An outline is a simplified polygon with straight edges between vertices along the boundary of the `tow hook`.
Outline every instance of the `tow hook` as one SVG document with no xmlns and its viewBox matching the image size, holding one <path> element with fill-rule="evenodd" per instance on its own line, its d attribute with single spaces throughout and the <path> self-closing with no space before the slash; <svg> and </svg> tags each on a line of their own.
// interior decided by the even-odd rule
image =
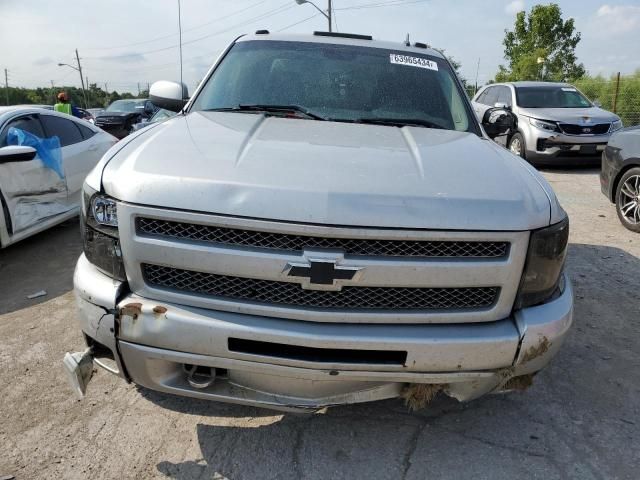
<svg viewBox="0 0 640 480">
<path fill-rule="evenodd" d="M 196 389 L 204 389 L 210 386 L 214 383 L 216 374 L 215 369 L 216 368 L 184 364 L 183 368 L 187 376 L 187 380 L 190 386 Z"/>
<path fill-rule="evenodd" d="M 63 360 L 63 365 L 69 381 L 73 390 L 80 399 L 84 397 L 87 386 L 93 375 L 93 352 L 90 347 L 82 352 L 66 353 Z"/>
</svg>

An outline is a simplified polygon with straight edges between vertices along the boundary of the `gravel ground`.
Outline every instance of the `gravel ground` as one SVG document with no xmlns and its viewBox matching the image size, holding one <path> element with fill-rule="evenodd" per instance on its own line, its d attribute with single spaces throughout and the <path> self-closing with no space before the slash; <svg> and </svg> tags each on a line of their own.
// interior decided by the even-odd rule
<svg viewBox="0 0 640 480">
<path fill-rule="evenodd" d="M 640 462 L 640 238 L 620 226 L 613 207 L 600 193 L 596 170 L 545 171 L 571 218 L 572 226 L 568 269 L 576 291 L 575 325 L 562 351 L 549 367 L 536 377 L 533 387 L 523 393 L 487 397 L 464 405 L 447 398 L 437 398 L 428 409 L 412 414 L 397 400 L 332 409 L 314 416 L 278 414 L 269 411 L 163 395 L 129 385 L 101 370 L 96 373 L 83 402 L 72 397 L 60 364 L 64 353 L 82 346 L 76 323 L 71 279 L 74 261 L 81 250 L 77 222 L 70 222 L 0 252 L 0 475 L 14 475 L 16 479 L 53 478 L 172 478 L 177 479 L 332 478 L 579 479 L 638 479 Z M 47 296 L 28 301 L 25 296 L 46 289 Z"/>
</svg>

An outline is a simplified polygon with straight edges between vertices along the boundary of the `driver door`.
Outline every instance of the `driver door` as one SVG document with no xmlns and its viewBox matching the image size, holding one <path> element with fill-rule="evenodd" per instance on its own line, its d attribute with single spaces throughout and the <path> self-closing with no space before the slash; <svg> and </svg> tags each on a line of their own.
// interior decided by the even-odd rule
<svg viewBox="0 0 640 480">
<path fill-rule="evenodd" d="M 14 127 L 30 133 L 40 138 L 45 138 L 45 133 L 38 114 L 29 113 L 17 116 L 6 122 L 0 129 L 0 188 L 7 231 L 10 236 L 35 226 L 39 223 L 71 209 L 66 202 L 67 196 L 66 180 L 53 170 L 45 166 L 38 153 L 31 159 L 7 154 L 8 150 L 2 151 L 7 145 L 7 135 L 9 128 Z"/>
</svg>

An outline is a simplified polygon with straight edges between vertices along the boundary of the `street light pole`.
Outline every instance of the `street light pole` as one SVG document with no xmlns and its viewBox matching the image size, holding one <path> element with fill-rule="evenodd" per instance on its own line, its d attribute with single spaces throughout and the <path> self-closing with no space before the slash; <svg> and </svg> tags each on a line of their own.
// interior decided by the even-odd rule
<svg viewBox="0 0 640 480">
<path fill-rule="evenodd" d="M 323 15 L 328 20 L 328 24 L 329 32 L 332 32 L 332 0 L 328 0 L 328 8 L 327 12 L 326 12 L 319 8 L 316 4 L 309 0 L 295 0 L 298 5 L 301 5 L 307 3 L 311 5 Z"/>
<path fill-rule="evenodd" d="M 77 48 L 75 51 L 76 55 L 77 65 L 78 63 L 78 69 L 80 76 L 83 93 L 84 100 L 85 104 L 85 108 L 88 108 L 87 97 L 85 87 L 84 78 L 82 72 L 79 56 Z"/>
</svg>

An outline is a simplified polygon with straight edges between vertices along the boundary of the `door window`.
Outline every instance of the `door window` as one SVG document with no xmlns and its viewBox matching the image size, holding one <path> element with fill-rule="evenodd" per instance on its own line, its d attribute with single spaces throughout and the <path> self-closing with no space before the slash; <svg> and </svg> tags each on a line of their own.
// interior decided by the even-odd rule
<svg viewBox="0 0 640 480">
<path fill-rule="evenodd" d="M 485 95 L 482 104 L 490 106 L 494 106 L 496 102 L 497 104 L 498 98 L 498 87 L 488 87 L 486 95 Z"/>
<path fill-rule="evenodd" d="M 97 133 L 95 131 L 81 124 L 74 124 L 79 128 L 84 139 L 88 139 Z"/>
<path fill-rule="evenodd" d="M 510 88 L 506 86 L 500 86 L 499 89 L 498 99 L 497 102 L 505 104 L 507 106 L 512 106 L 512 96 Z"/>
<path fill-rule="evenodd" d="M 481 93 L 478 97 L 476 101 L 476 102 L 484 105 L 485 104 L 485 100 L 487 96 L 488 88 L 481 92 Z"/>
<path fill-rule="evenodd" d="M 55 136 L 59 137 L 62 148 L 63 147 L 84 141 L 84 139 L 79 128 L 74 121 L 50 115 L 42 115 L 41 118 L 48 137 Z"/>
<path fill-rule="evenodd" d="M 0 134 L 0 147 L 7 146 L 7 136 L 8 130 L 12 127 L 23 130 L 40 138 L 45 138 L 45 134 L 37 115 L 33 114 L 19 117 L 8 122 L 3 130 Z"/>
</svg>

